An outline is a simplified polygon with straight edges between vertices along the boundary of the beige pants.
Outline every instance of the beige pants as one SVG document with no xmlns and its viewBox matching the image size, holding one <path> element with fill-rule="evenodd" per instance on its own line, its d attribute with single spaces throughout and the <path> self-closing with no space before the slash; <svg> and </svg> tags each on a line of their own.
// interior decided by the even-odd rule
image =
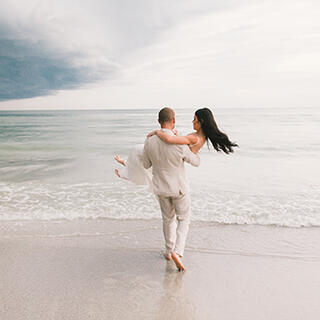
<svg viewBox="0 0 320 320">
<path fill-rule="evenodd" d="M 166 254 L 168 255 L 174 252 L 181 256 L 183 256 L 187 234 L 188 234 L 190 219 L 191 210 L 190 203 L 190 194 L 186 194 L 178 197 L 168 197 L 158 196 L 159 201 L 162 214 L 163 224 L 163 230 L 165 241 Z"/>
</svg>

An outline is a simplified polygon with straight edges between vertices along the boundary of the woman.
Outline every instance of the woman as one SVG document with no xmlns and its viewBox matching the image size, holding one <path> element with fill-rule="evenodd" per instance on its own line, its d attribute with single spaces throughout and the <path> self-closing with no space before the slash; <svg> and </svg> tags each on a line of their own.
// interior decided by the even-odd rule
<svg viewBox="0 0 320 320">
<path fill-rule="evenodd" d="M 186 136 L 170 135 L 164 131 L 158 130 L 149 133 L 147 137 L 151 137 L 153 135 L 157 135 L 162 140 L 171 144 L 179 144 L 188 145 L 190 149 L 193 153 L 198 153 L 206 141 L 210 140 L 215 150 L 219 152 L 222 151 L 227 154 L 232 153 L 234 148 L 239 146 L 235 143 L 231 142 L 226 134 L 220 131 L 217 125 L 211 110 L 206 108 L 196 110 L 193 121 L 193 129 L 196 131 Z M 132 150 L 126 162 L 117 155 L 115 156 L 115 160 L 127 168 L 122 172 L 116 169 L 115 172 L 119 177 L 127 179 L 137 184 L 148 184 L 150 180 L 150 171 L 144 169 L 140 160 L 142 154 L 143 148 L 141 147 Z"/>
</svg>

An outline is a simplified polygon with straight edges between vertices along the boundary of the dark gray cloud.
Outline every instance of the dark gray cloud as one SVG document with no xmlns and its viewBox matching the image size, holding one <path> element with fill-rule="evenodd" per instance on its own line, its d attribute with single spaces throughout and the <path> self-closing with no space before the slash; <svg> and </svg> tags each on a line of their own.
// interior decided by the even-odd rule
<svg viewBox="0 0 320 320">
<path fill-rule="evenodd" d="M 51 52 L 41 44 L 23 40 L 0 38 L 0 101 L 12 99 L 17 99 L 28 98 L 52 94 L 55 90 L 76 88 L 84 84 L 94 82 L 105 78 L 112 73 L 114 68 L 105 66 L 96 70 L 86 66 L 76 66 L 73 62 L 73 55 L 70 54 L 60 55 L 55 52 Z"/>
</svg>

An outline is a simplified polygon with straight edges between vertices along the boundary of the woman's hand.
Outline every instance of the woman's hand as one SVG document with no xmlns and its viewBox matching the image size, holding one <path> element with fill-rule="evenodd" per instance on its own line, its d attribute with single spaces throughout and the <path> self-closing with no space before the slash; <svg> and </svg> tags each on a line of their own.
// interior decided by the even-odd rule
<svg viewBox="0 0 320 320">
<path fill-rule="evenodd" d="M 155 130 L 151 132 L 147 135 L 147 138 L 149 138 L 154 135 L 157 135 L 157 132 L 160 130 Z"/>
<path fill-rule="evenodd" d="M 177 136 L 178 135 L 178 131 L 175 129 L 172 130 L 173 133 L 175 133 L 173 134 Z"/>
</svg>

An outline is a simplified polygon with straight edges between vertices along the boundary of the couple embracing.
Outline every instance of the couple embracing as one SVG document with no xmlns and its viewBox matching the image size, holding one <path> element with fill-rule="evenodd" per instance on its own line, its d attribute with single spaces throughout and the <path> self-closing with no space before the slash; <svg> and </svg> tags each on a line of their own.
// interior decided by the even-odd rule
<svg viewBox="0 0 320 320">
<path fill-rule="evenodd" d="M 148 136 L 143 147 L 136 149 L 126 162 L 117 156 L 115 158 L 118 162 L 125 166 L 127 170 L 125 174 L 116 169 L 116 174 L 120 177 L 128 179 L 137 184 L 147 182 L 149 179 L 150 169 L 152 169 L 151 188 L 153 192 L 157 197 L 160 205 L 163 222 L 163 230 L 165 241 L 165 251 L 164 255 L 167 260 L 173 260 L 178 269 L 184 271 L 185 269 L 181 259 L 184 253 L 185 244 L 189 228 L 191 209 L 191 205 L 189 189 L 184 166 L 184 161 L 196 167 L 200 165 L 200 159 L 198 153 L 206 141 L 210 140 L 216 151 L 223 151 L 228 154 L 233 151 L 233 147 L 238 145 L 231 142 L 226 134 L 219 130 L 213 116 L 212 112 L 207 108 L 203 108 L 196 111 L 193 120 L 193 126 L 194 132 L 186 136 L 178 136 L 174 129 L 175 125 L 175 113 L 171 108 L 165 107 L 159 111 L 158 120 L 162 129 L 151 132 Z M 140 169 L 139 181 L 134 181 Z"/>
</svg>

